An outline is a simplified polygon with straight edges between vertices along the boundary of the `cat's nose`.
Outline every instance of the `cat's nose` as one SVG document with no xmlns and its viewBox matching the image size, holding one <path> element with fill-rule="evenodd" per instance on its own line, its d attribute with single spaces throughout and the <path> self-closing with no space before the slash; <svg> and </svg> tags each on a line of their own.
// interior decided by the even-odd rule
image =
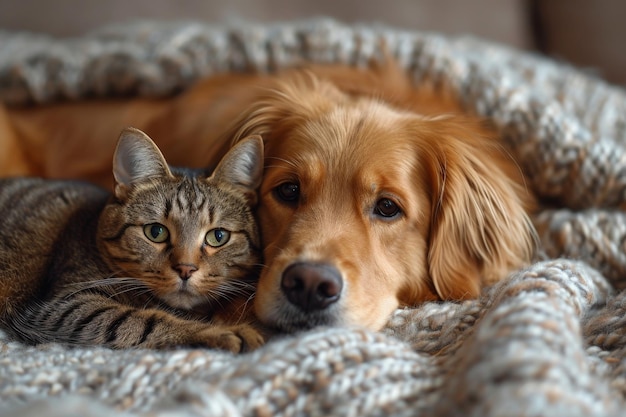
<svg viewBox="0 0 626 417">
<path fill-rule="evenodd" d="M 186 264 L 182 263 L 174 266 L 173 267 L 174 270 L 178 272 L 179 277 L 183 280 L 187 280 L 191 277 L 194 272 L 198 270 L 198 266 L 191 264 Z"/>
</svg>

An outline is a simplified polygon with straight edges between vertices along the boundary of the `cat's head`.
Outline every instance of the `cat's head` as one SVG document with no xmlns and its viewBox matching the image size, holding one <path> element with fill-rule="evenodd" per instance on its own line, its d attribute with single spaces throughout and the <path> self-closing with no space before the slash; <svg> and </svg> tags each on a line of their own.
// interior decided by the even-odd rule
<svg viewBox="0 0 626 417">
<path fill-rule="evenodd" d="M 257 203 L 257 189 L 260 184 L 263 170 L 263 144 L 260 137 L 254 136 L 235 145 L 222 160 L 211 175 L 183 173 L 169 168 L 159 149 L 147 135 L 136 129 L 129 128 L 122 132 L 114 155 L 113 170 L 115 181 L 114 195 L 100 217 L 98 229 L 98 245 L 104 258 L 117 276 L 133 278 L 158 299 L 175 308 L 190 309 L 207 303 L 217 305 L 250 288 L 250 279 L 255 279 L 260 265 L 260 239 L 252 209 Z"/>
</svg>

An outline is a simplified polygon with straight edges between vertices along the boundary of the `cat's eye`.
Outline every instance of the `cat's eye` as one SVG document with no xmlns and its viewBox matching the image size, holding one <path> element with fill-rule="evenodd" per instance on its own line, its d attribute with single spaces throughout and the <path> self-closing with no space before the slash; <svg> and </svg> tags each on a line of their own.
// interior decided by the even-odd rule
<svg viewBox="0 0 626 417">
<path fill-rule="evenodd" d="M 152 223 L 144 226 L 143 230 L 146 237 L 150 240 L 156 243 L 163 243 L 168 239 L 169 235 L 169 230 L 163 225 L 159 223 Z"/>
<path fill-rule="evenodd" d="M 206 234 L 205 239 L 206 243 L 212 247 L 218 247 L 222 246 L 228 242 L 230 238 L 230 232 L 224 229 L 217 228 L 211 230 Z"/>
</svg>

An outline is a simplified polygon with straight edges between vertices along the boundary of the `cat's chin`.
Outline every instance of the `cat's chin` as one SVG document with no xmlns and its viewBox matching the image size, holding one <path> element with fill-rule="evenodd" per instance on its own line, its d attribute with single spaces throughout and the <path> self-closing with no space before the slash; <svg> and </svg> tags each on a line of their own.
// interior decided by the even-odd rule
<svg viewBox="0 0 626 417">
<path fill-rule="evenodd" d="M 185 310 L 189 310 L 193 309 L 198 306 L 207 302 L 205 298 L 193 294 L 189 292 L 183 291 L 177 291 L 179 292 L 171 293 L 161 298 L 165 303 L 171 307 L 178 309 Z"/>
</svg>

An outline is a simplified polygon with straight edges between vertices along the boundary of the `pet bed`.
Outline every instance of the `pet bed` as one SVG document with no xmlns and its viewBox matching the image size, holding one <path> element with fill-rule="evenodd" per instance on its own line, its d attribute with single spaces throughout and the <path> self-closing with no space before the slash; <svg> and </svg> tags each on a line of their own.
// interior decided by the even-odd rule
<svg viewBox="0 0 626 417">
<path fill-rule="evenodd" d="M 240 24 L 224 28 L 195 22 L 140 22 L 107 28 L 75 39 L 59 39 L 27 33 L 0 32 L 0 98 L 8 105 L 33 104 L 86 97 L 122 95 L 162 96 L 180 91 L 198 79 L 215 72 L 255 70 L 270 71 L 306 61 L 363 65 L 380 54 L 382 43 L 417 80 L 430 79 L 457 90 L 467 108 L 493 120 L 506 145 L 528 177 L 528 187 L 542 199 L 542 209 L 535 220 L 540 235 L 541 257 L 532 265 L 484 291 L 479 299 L 460 303 L 442 302 L 398 310 L 380 334 L 360 329 L 322 328 L 274 340 L 260 350 L 239 356 L 208 350 L 143 351 L 137 350 L 114 351 L 98 347 L 69 349 L 53 344 L 31 347 L 17 343 L 0 334 L 0 416 L 43 416 L 233 416 L 345 415 L 350 416 L 618 416 L 626 407 L 626 294 L 620 291 L 626 281 L 626 217 L 620 209 L 626 206 L 626 93 L 564 64 L 471 38 L 456 38 L 371 25 L 348 25 L 325 19 L 260 25 Z"/>
</svg>

